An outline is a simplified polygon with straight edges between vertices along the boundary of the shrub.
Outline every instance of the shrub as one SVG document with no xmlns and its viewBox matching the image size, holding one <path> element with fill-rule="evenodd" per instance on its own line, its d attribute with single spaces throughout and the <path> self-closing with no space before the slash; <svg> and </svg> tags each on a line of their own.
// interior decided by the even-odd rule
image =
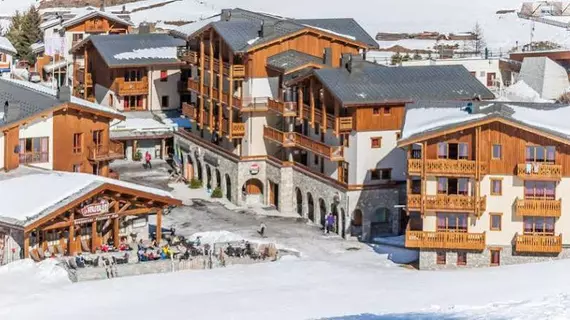
<svg viewBox="0 0 570 320">
<path fill-rule="evenodd" d="M 135 161 L 140 161 L 142 158 L 142 152 L 140 150 L 136 150 L 138 151 L 134 154 L 133 159 Z"/>
<path fill-rule="evenodd" d="M 190 181 L 189 187 L 192 189 L 198 189 L 202 187 L 202 181 L 198 179 L 194 178 Z"/>
<path fill-rule="evenodd" d="M 217 187 L 213 190 L 213 191 L 211 195 L 212 198 L 222 198 L 223 196 L 223 194 L 221 188 Z"/>
</svg>

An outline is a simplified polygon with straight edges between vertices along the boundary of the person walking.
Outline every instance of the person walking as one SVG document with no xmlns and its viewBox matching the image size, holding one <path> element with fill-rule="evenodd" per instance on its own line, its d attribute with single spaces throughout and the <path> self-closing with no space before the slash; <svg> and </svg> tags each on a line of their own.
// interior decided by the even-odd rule
<svg viewBox="0 0 570 320">
<path fill-rule="evenodd" d="M 145 160 L 147 169 L 152 169 L 151 160 L 151 156 L 149 152 L 147 151 L 146 150 L 145 156 Z"/>
<path fill-rule="evenodd" d="M 328 227 L 327 233 L 330 233 L 333 229 L 334 221 L 334 217 L 331 212 L 327 216 L 327 229 Z"/>
<path fill-rule="evenodd" d="M 261 221 L 260 228 L 258 231 L 258 233 L 259 233 L 261 237 L 265 237 L 265 233 L 266 227 L 264 223 L 262 222 Z"/>
</svg>

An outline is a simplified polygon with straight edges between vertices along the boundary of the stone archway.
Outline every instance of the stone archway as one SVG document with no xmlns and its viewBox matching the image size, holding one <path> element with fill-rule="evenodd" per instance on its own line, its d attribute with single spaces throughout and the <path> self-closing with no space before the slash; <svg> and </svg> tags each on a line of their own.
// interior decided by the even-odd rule
<svg viewBox="0 0 570 320">
<path fill-rule="evenodd" d="M 313 222 L 315 222 L 314 207 L 314 201 L 311 193 L 307 193 L 308 214 L 308 219 Z"/>
<path fill-rule="evenodd" d="M 212 187 L 212 174 L 211 169 L 209 165 L 206 165 L 206 187 L 207 189 L 211 189 Z"/>
<path fill-rule="evenodd" d="M 216 168 L 215 171 L 216 181 L 215 179 L 216 183 L 216 188 L 220 188 L 222 187 L 221 174 L 219 170 L 219 169 Z"/>
<path fill-rule="evenodd" d="M 200 160 L 196 159 L 196 164 L 197 174 L 198 180 L 203 181 L 203 173 L 202 164 Z"/>
<path fill-rule="evenodd" d="M 327 207 L 325 201 L 321 198 L 319 198 L 319 220 L 321 225 L 324 226 L 327 212 Z"/>
<path fill-rule="evenodd" d="M 333 232 L 340 234 L 341 224 L 339 212 L 337 203 L 333 203 L 331 206 L 331 214 L 333 215 L 334 219 Z"/>
<path fill-rule="evenodd" d="M 225 175 L 226 193 L 226 198 L 230 201 L 231 201 L 231 197 L 232 195 L 231 190 L 232 186 L 231 184 L 231 180 L 228 174 Z"/>
<path fill-rule="evenodd" d="M 296 188 L 296 211 L 298 215 L 302 217 L 303 215 L 303 202 L 302 193 L 300 189 L 298 188 Z"/>
<path fill-rule="evenodd" d="M 263 194 L 264 186 L 262 181 L 255 178 L 253 178 L 246 181 L 242 187 L 242 191 L 244 195 L 246 204 L 263 204 Z"/>
</svg>

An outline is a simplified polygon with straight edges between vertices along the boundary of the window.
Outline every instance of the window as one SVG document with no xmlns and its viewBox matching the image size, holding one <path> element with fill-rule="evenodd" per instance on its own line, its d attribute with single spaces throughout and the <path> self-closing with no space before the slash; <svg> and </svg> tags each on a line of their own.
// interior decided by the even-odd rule
<svg viewBox="0 0 570 320">
<path fill-rule="evenodd" d="M 319 123 L 315 123 L 314 129 L 314 133 L 315 135 L 319 135 L 320 133 L 320 125 Z"/>
<path fill-rule="evenodd" d="M 495 82 L 496 78 L 496 73 L 492 73 L 490 72 L 488 73 L 487 74 L 487 87 L 492 87 L 496 86 Z"/>
<path fill-rule="evenodd" d="M 443 213 L 437 213 L 437 231 L 452 232 L 467 232 L 467 214 Z"/>
<path fill-rule="evenodd" d="M 368 171 L 370 171 L 370 174 L 371 180 L 391 180 L 391 169 L 372 169 Z"/>
<path fill-rule="evenodd" d="M 96 130 L 92 132 L 92 140 L 94 145 L 98 146 L 103 144 L 103 130 Z"/>
<path fill-rule="evenodd" d="M 490 252 L 491 257 L 490 260 L 490 265 L 493 266 L 499 266 L 500 264 L 500 250 L 498 249 L 491 249 Z"/>
<path fill-rule="evenodd" d="M 343 182 L 344 183 L 348 183 L 348 179 L 349 163 L 345 162 L 341 162 L 339 166 L 339 181 Z"/>
<path fill-rule="evenodd" d="M 495 195 L 499 196 L 502 195 L 502 179 L 490 179 L 491 187 L 491 195 Z"/>
<path fill-rule="evenodd" d="M 167 82 L 168 80 L 168 75 L 167 70 L 161 70 L 160 73 L 160 81 L 163 82 Z"/>
<path fill-rule="evenodd" d="M 401 139 L 401 132 L 396 132 L 396 138 L 397 140 Z"/>
<path fill-rule="evenodd" d="M 555 230 L 554 229 L 555 217 L 523 217 L 524 234 L 539 235 L 554 235 Z"/>
<path fill-rule="evenodd" d="M 77 133 L 73 134 L 73 153 L 76 154 L 82 153 L 83 138 L 83 134 L 81 133 Z"/>
<path fill-rule="evenodd" d="M 454 178 L 438 177 L 437 180 L 438 184 L 437 185 L 437 194 L 456 195 L 468 195 L 468 189 L 469 179 L 465 178 Z"/>
<path fill-rule="evenodd" d="M 493 144 L 492 149 L 492 159 L 501 159 L 502 155 L 502 146 L 499 144 Z"/>
<path fill-rule="evenodd" d="M 370 172 L 370 176 L 371 180 L 380 180 L 381 174 L 379 169 L 371 169 Z"/>
<path fill-rule="evenodd" d="M 457 252 L 457 265 L 459 266 L 463 266 L 467 265 L 467 253 L 465 252 Z"/>
<path fill-rule="evenodd" d="M 83 34 L 81 33 L 74 33 L 73 35 L 72 33 L 72 38 L 73 42 L 78 42 L 82 40 L 83 40 Z"/>
<path fill-rule="evenodd" d="M 125 96 L 124 99 L 124 109 L 127 110 L 142 110 L 143 108 L 143 96 Z"/>
<path fill-rule="evenodd" d="M 73 167 L 73 172 L 81 172 L 81 164 L 74 164 Z"/>
<path fill-rule="evenodd" d="M 446 252 L 442 251 L 437 251 L 436 254 L 436 263 L 439 265 L 445 265 L 446 263 Z"/>
<path fill-rule="evenodd" d="M 319 157 L 316 155 L 314 155 L 314 165 L 318 165 L 319 163 Z"/>
<path fill-rule="evenodd" d="M 501 231 L 502 219 L 502 214 L 500 213 L 490 213 L 490 230 L 493 231 Z"/>
<path fill-rule="evenodd" d="M 38 137 L 36 138 L 25 138 L 19 140 L 20 151 L 19 156 L 19 162 L 23 164 L 36 163 L 42 163 L 49 162 L 49 137 Z"/>
<path fill-rule="evenodd" d="M 161 107 L 164 108 L 168 108 L 169 106 L 169 96 L 162 96 L 161 99 Z"/>
<path fill-rule="evenodd" d="M 391 108 L 389 107 L 384 107 L 383 110 L 383 114 L 386 115 L 390 115 L 391 113 Z"/>
<path fill-rule="evenodd" d="M 485 71 L 481 71 L 480 73 L 480 77 L 485 77 L 486 76 L 486 72 Z"/>
<path fill-rule="evenodd" d="M 345 147 L 349 147 L 349 134 L 341 134 L 340 137 L 340 145 L 344 146 Z"/>
<path fill-rule="evenodd" d="M 438 143 L 437 152 L 439 159 L 451 159 L 464 160 L 468 159 L 468 147 L 467 143 L 448 143 L 442 142 Z"/>
<path fill-rule="evenodd" d="M 136 70 L 125 70 L 124 77 L 124 81 L 127 82 L 131 82 L 142 81 L 142 70 L 138 69 Z"/>
<path fill-rule="evenodd" d="M 526 146 L 526 152 L 525 157 L 527 163 L 538 162 L 555 163 L 555 158 L 556 148 L 553 146 L 541 147 L 543 146 Z"/>
<path fill-rule="evenodd" d="M 555 191 L 556 183 L 547 181 L 525 181 L 525 199 L 542 199 L 555 200 Z"/>
<path fill-rule="evenodd" d="M 373 115 L 379 115 L 380 113 L 380 108 L 376 107 L 377 108 L 373 108 Z"/>
<path fill-rule="evenodd" d="M 371 139 L 371 148 L 381 148 L 381 137 L 374 137 L 372 138 Z"/>
</svg>

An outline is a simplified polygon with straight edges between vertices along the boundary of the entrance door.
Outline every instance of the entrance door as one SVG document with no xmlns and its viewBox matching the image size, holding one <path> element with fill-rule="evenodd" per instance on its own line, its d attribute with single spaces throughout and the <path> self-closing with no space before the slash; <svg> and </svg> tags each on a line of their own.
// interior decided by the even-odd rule
<svg viewBox="0 0 570 320">
<path fill-rule="evenodd" d="M 487 73 L 487 87 L 493 87 L 495 86 L 496 74 L 497 73 Z"/>
<path fill-rule="evenodd" d="M 94 132 L 93 130 L 92 137 L 93 143 L 95 146 L 99 146 L 102 145 L 103 139 L 103 131 L 101 130 L 95 130 Z"/>
<path fill-rule="evenodd" d="M 279 185 L 271 181 L 268 181 L 269 185 L 269 204 L 277 208 L 278 210 L 278 201 Z"/>
</svg>

